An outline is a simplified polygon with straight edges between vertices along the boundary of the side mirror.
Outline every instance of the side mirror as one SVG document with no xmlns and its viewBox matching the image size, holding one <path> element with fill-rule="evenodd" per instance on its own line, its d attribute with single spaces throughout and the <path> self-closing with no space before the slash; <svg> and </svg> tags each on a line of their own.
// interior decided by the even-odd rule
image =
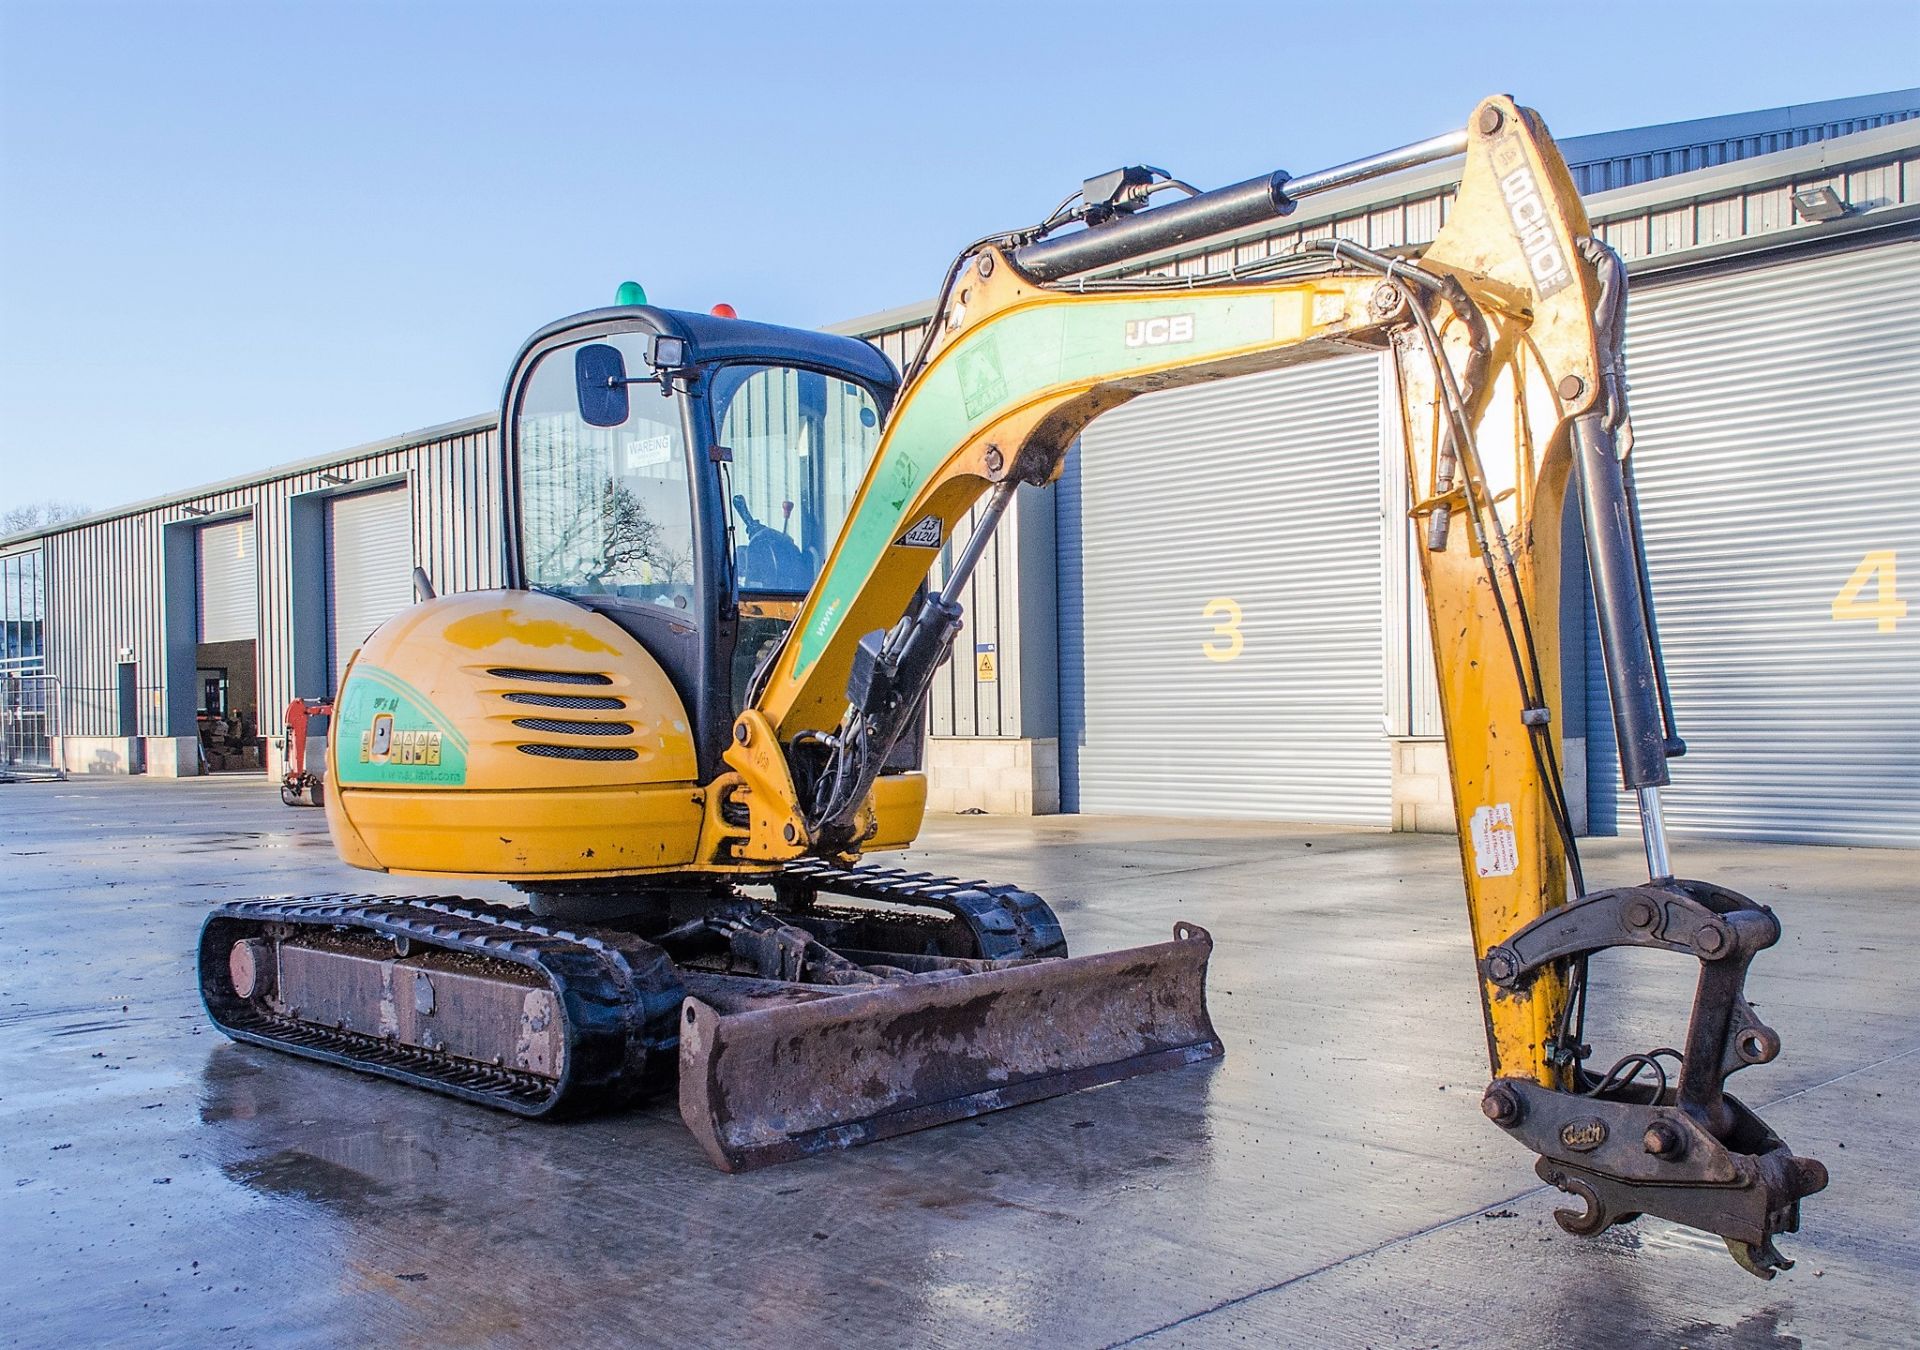
<svg viewBox="0 0 1920 1350">
<path fill-rule="evenodd" d="M 576 393 L 580 416 L 589 425 L 602 428 L 622 425 L 628 420 L 630 407 L 626 370 L 622 354 L 618 348 L 605 344 L 592 344 L 578 348 L 575 359 Z"/>
</svg>

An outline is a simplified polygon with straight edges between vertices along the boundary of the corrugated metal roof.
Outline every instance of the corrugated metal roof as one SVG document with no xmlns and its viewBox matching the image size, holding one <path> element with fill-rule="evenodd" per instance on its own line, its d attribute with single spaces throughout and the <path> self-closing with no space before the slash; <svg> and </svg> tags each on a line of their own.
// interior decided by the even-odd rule
<svg viewBox="0 0 1920 1350">
<path fill-rule="evenodd" d="M 497 414 L 485 413 L 319 456 L 311 457 L 177 492 L 67 519 L 54 524 L 0 538 L 0 547 L 25 544 L 82 528 L 169 507 L 200 503 L 200 499 L 218 496 L 279 480 L 341 467 L 353 461 L 410 449 L 453 438 L 492 430 L 498 422 Z"/>
<path fill-rule="evenodd" d="M 1779 107 L 1612 132 L 1565 138 L 1559 144 L 1583 196 L 1764 155 L 1920 117 L 1920 87 L 1877 94 Z"/>
</svg>

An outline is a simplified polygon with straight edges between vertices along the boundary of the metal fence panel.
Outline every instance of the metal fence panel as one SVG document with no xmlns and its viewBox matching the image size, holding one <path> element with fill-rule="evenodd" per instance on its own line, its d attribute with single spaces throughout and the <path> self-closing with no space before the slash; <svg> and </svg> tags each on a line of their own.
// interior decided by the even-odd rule
<svg viewBox="0 0 1920 1350">
<path fill-rule="evenodd" d="M 45 675 L 0 674 L 0 777 L 60 777 L 52 755 L 52 742 L 60 733 L 61 696 L 58 678 Z"/>
</svg>

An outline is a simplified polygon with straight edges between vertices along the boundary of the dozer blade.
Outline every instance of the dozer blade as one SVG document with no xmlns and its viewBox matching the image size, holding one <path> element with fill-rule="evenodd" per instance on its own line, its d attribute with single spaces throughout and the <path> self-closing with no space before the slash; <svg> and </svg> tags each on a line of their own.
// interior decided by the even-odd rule
<svg viewBox="0 0 1920 1350">
<path fill-rule="evenodd" d="M 728 1012 L 692 996 L 682 1006 L 679 1089 L 682 1116 L 714 1164 L 728 1172 L 749 1170 L 836 1148 L 850 1147 L 1036 1100 L 1220 1057 L 1224 1051 L 1207 1014 L 1204 980 L 1213 943 L 1205 930 L 1182 922 L 1168 943 L 1078 958 L 1039 960 L 976 974 L 908 980 L 817 1000 Z"/>
</svg>

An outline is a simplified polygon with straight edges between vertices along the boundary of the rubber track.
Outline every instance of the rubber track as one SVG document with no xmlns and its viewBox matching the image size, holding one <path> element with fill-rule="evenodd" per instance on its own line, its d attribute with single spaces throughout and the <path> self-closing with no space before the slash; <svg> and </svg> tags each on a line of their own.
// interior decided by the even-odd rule
<svg viewBox="0 0 1920 1350">
<path fill-rule="evenodd" d="M 324 896 L 228 903 L 211 912 L 203 927 L 200 951 L 201 990 L 210 1017 L 225 1033 L 240 1039 L 399 1080 L 529 1117 L 613 1108 L 671 1084 L 677 1063 L 678 1010 L 683 995 L 676 970 L 662 951 L 639 938 L 615 931 L 562 929 L 519 910 L 451 897 Z M 233 941 L 272 926 L 349 930 L 405 940 L 413 945 L 504 961 L 538 973 L 553 992 L 565 1024 L 568 1052 L 562 1078 L 553 1080 L 390 1043 L 382 1039 L 263 1013 L 234 994 L 226 956 Z"/>
<path fill-rule="evenodd" d="M 961 918 L 972 928 L 985 959 L 1065 958 L 1068 954 L 1064 933 L 1050 906 L 1037 894 L 1013 886 L 885 867 L 843 868 L 819 860 L 805 859 L 787 864 L 773 883 L 780 890 L 799 882 L 801 888 L 877 902 L 912 905 L 944 910 Z"/>
</svg>

